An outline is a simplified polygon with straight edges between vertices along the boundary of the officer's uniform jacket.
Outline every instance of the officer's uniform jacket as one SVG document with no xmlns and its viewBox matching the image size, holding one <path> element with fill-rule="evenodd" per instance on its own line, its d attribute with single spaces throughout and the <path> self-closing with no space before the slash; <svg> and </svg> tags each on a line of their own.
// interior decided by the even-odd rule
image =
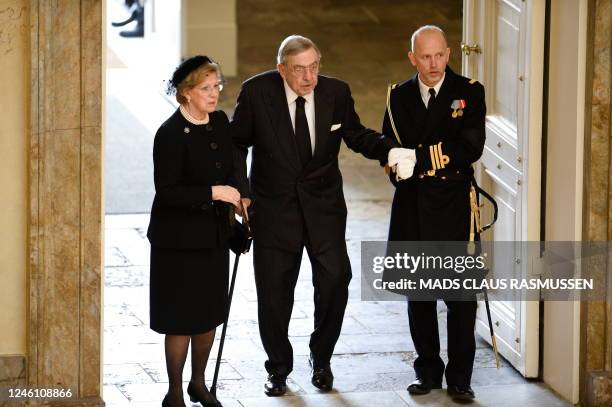
<svg viewBox="0 0 612 407">
<path fill-rule="evenodd" d="M 393 202 L 389 235 L 389 240 L 395 241 L 438 240 L 468 240 L 470 228 L 470 207 L 469 190 L 473 172 L 471 165 L 481 157 L 485 141 L 485 104 L 484 87 L 476 81 L 456 74 L 448 67 L 443 83 L 430 110 L 426 108 L 421 97 L 417 75 L 405 82 L 391 86 L 388 97 L 388 105 L 383 124 L 383 134 L 397 136 L 404 148 L 415 149 L 417 160 L 413 177 L 397 183 Z"/>
</svg>

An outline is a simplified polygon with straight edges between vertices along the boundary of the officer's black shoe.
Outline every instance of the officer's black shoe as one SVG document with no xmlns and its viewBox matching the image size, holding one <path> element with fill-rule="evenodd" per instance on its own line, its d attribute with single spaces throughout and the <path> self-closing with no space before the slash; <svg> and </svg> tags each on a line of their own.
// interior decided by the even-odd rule
<svg viewBox="0 0 612 407">
<path fill-rule="evenodd" d="M 334 377 L 330 367 L 328 366 L 321 368 L 313 369 L 312 377 L 311 381 L 313 385 L 322 391 L 327 392 L 332 390 L 333 386 Z"/>
<path fill-rule="evenodd" d="M 274 397 L 281 396 L 285 394 L 287 389 L 286 386 L 286 378 L 287 377 L 273 374 L 270 374 L 268 377 L 266 382 L 264 386 L 264 391 L 266 395 L 270 397 Z"/>
<path fill-rule="evenodd" d="M 442 387 L 440 382 L 434 383 L 428 380 L 420 379 L 422 378 L 418 378 L 407 386 L 407 390 L 410 394 L 415 395 L 421 395 L 428 394 L 433 389 L 441 389 Z"/>
<path fill-rule="evenodd" d="M 329 392 L 333 387 L 333 383 L 334 377 L 329 364 L 323 365 L 317 365 L 314 360 L 312 353 L 311 352 L 309 359 L 309 363 L 312 369 L 312 376 L 311 383 L 320 390 L 324 392 Z"/>
<path fill-rule="evenodd" d="M 461 386 L 452 385 L 447 387 L 447 391 L 448 395 L 454 400 L 470 401 L 475 398 L 475 394 L 473 390 L 469 385 Z"/>
</svg>

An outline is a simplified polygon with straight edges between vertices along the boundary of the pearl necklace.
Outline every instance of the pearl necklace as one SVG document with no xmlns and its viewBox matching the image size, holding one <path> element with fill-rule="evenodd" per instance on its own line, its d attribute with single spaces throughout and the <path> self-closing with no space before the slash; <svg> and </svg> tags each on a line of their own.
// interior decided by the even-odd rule
<svg viewBox="0 0 612 407">
<path fill-rule="evenodd" d="M 197 125 L 203 125 L 209 123 L 209 116 L 208 116 L 204 119 L 200 120 L 195 118 L 190 115 L 184 107 L 185 106 L 181 105 L 180 104 L 179 109 L 181 113 L 186 120 L 192 124 Z"/>
</svg>

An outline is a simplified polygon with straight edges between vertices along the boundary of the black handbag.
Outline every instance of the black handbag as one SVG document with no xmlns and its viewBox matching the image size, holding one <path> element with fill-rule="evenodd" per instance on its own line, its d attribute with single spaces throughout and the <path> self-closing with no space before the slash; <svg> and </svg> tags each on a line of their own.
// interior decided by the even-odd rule
<svg viewBox="0 0 612 407">
<path fill-rule="evenodd" d="M 234 215 L 234 210 L 231 211 L 231 235 L 229 241 L 229 248 L 237 255 L 247 253 L 250 249 L 253 237 L 252 231 L 248 219 L 248 213 L 245 209 L 241 200 L 241 208 L 244 215 L 241 222 L 237 221 Z"/>
</svg>

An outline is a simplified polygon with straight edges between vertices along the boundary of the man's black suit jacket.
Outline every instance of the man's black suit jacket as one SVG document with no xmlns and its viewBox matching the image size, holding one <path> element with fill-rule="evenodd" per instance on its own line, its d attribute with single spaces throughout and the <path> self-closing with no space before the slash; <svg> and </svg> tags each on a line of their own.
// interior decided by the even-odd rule
<svg viewBox="0 0 612 407">
<path fill-rule="evenodd" d="M 344 247 L 347 211 L 342 188 L 342 178 L 338 165 L 338 155 L 342 138 L 349 148 L 369 158 L 386 161 L 389 149 L 397 145 L 393 140 L 363 126 L 354 108 L 354 102 L 347 84 L 337 79 L 320 75 L 314 92 L 315 108 L 315 146 L 313 158 L 303 169 L 300 162 L 282 78 L 277 71 L 269 71 L 247 80 L 242 87 L 231 124 L 231 132 L 236 150 L 236 176 L 241 194 L 254 198 L 254 215 L 252 221 L 257 245 L 292 251 L 300 250 L 306 232 L 313 251 L 320 252 L 336 247 Z M 246 158 L 248 149 L 253 145 L 250 178 L 246 178 Z M 332 124 L 339 128 L 332 131 Z"/>
</svg>

